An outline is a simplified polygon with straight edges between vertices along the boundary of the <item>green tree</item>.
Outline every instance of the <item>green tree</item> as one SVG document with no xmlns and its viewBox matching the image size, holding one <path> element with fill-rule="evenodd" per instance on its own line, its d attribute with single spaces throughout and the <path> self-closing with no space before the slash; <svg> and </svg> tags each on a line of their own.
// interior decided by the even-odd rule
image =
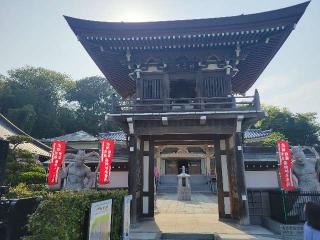
<svg viewBox="0 0 320 240">
<path fill-rule="evenodd" d="M 33 136 L 41 138 L 42 137 L 50 137 L 55 135 L 62 134 L 66 131 L 60 127 L 59 111 L 66 105 L 65 97 L 66 93 L 73 87 L 74 83 L 67 75 L 63 74 L 43 68 L 25 67 L 8 71 L 8 77 L 1 77 L 0 100 L 0 111 L 14 121 L 15 124 Z"/>
<path fill-rule="evenodd" d="M 110 111 L 111 107 L 111 102 L 112 96 L 119 98 L 115 91 L 105 78 L 97 76 L 93 76 L 82 79 L 76 82 L 75 87 L 69 92 L 68 96 L 68 100 L 76 103 L 77 108 L 76 113 L 77 115 L 78 127 L 90 133 L 95 134 L 101 131 L 114 130 L 114 126 L 109 125 L 111 124 L 106 124 L 105 117 L 106 113 Z"/>
<path fill-rule="evenodd" d="M 10 136 L 5 140 L 9 141 L 9 143 L 13 145 L 12 151 L 15 152 L 15 151 L 19 145 L 26 143 L 28 143 L 32 142 L 32 138 L 28 136 L 24 135 L 12 135 L 14 136 Z"/>
<path fill-rule="evenodd" d="M 32 136 L 39 138 L 43 138 L 52 137 L 77 131 L 82 129 L 92 134 L 103 131 L 115 130 L 115 127 L 105 121 L 105 114 L 111 109 L 111 100 L 113 96 L 120 98 L 105 78 L 96 76 L 82 79 L 78 81 L 73 81 L 67 75 L 46 69 L 42 68 L 28 67 L 24 67 L 8 71 L 8 76 L 0 75 L 0 112 L 9 118 L 12 122 Z"/>
<path fill-rule="evenodd" d="M 317 113 L 293 113 L 285 108 L 281 108 L 273 106 L 263 106 L 263 108 L 267 113 L 267 117 L 259 121 L 256 125 L 256 127 L 266 130 L 267 129 L 271 129 L 275 132 L 283 134 L 288 140 L 291 145 L 314 145 L 319 144 L 319 140 L 320 126 L 317 120 Z"/>
<path fill-rule="evenodd" d="M 277 132 L 273 132 L 261 142 L 263 146 L 274 147 L 276 146 L 276 142 L 280 140 L 286 140 L 286 138 L 284 134 Z"/>
<path fill-rule="evenodd" d="M 8 119 L 13 122 L 15 123 L 19 123 L 19 127 L 25 131 L 26 132 L 31 132 L 34 126 L 37 116 L 37 114 L 34 109 L 33 105 L 29 104 L 27 104 L 19 108 L 9 108 L 7 114 Z"/>
</svg>

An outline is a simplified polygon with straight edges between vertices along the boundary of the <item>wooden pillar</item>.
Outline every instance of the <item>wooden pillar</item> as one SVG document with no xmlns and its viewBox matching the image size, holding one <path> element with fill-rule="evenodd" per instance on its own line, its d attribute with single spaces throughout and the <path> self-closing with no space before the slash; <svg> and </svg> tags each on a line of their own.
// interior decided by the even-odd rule
<svg viewBox="0 0 320 240">
<path fill-rule="evenodd" d="M 226 75 L 225 78 L 225 90 L 224 95 L 227 96 L 231 96 L 232 94 L 232 80 L 231 75 Z"/>
<path fill-rule="evenodd" d="M 245 180 L 245 172 L 243 156 L 242 135 L 242 124 L 243 116 L 238 116 L 237 121 L 236 133 L 234 135 L 235 154 L 236 170 L 236 177 L 238 194 L 239 206 L 239 212 L 240 224 L 245 225 L 246 225 L 250 224 L 249 217 L 249 210 L 248 205 L 247 192 Z"/>
<path fill-rule="evenodd" d="M 142 199 L 141 216 L 144 217 L 154 217 L 154 162 L 154 141 L 152 140 L 148 137 L 143 137 L 142 140 L 142 149 L 143 153 L 142 162 Z"/>
<path fill-rule="evenodd" d="M 159 165 L 161 165 L 160 160 L 161 160 L 160 155 L 160 147 L 156 147 L 154 151 L 155 151 L 155 156 L 156 160 L 155 163 L 156 161 L 156 166 L 159 172 L 160 175 L 160 173 L 161 166 Z"/>
<path fill-rule="evenodd" d="M 138 204 L 139 200 L 138 185 L 139 180 L 137 177 L 137 173 L 139 172 L 138 157 L 138 152 L 136 147 L 137 143 L 137 141 L 136 137 L 132 134 L 133 135 L 129 135 L 127 140 L 128 144 L 129 152 L 129 162 L 128 183 L 128 188 L 129 192 L 132 196 L 131 209 L 131 224 L 136 224 L 138 215 Z"/>
<path fill-rule="evenodd" d="M 163 76 L 163 81 L 162 87 L 163 89 L 161 98 L 166 100 L 164 100 L 165 105 L 166 104 L 168 104 L 163 107 L 163 111 L 166 112 L 170 110 L 169 107 L 169 102 L 170 104 L 169 100 L 167 100 L 170 96 L 170 78 L 168 73 L 164 73 Z"/>
<path fill-rule="evenodd" d="M 203 97 L 203 92 L 202 88 L 203 80 L 202 81 L 203 75 L 201 71 L 199 71 L 196 75 L 196 97 Z"/>
<path fill-rule="evenodd" d="M 164 73 L 163 76 L 162 87 L 163 89 L 161 97 L 165 99 L 165 98 L 169 98 L 170 90 L 170 82 L 169 75 L 168 73 Z"/>
<path fill-rule="evenodd" d="M 223 180 L 223 174 L 221 158 L 221 154 L 225 153 L 223 151 L 225 150 L 221 150 L 220 142 L 220 138 L 216 138 L 214 141 L 214 153 L 215 159 L 216 165 L 215 163 L 216 168 L 217 182 L 218 202 L 219 219 L 221 219 L 226 218 L 225 207 L 224 197 Z"/>
<path fill-rule="evenodd" d="M 230 190 L 229 194 L 230 198 L 230 202 L 231 218 L 239 220 L 239 202 L 237 176 L 237 166 L 235 156 L 235 149 L 234 136 L 232 135 L 226 140 L 227 146 L 227 154 L 228 170 L 229 182 Z"/>
</svg>

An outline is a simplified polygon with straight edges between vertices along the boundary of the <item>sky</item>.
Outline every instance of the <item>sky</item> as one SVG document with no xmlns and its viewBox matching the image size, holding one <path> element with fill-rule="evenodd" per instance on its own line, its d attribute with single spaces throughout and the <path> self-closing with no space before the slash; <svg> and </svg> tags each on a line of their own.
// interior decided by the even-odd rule
<svg viewBox="0 0 320 240">
<path fill-rule="evenodd" d="M 151 21 L 208 18 L 239 15 L 267 11 L 285 7 L 304 2 L 299 0 L 206 0 L 60 0 L 0 0 L 0 74 L 6 75 L 8 70 L 25 66 L 43 67 L 68 74 L 72 78 L 76 80 L 89 76 L 102 74 L 78 41 L 64 19 L 63 15 L 93 20 L 106 21 Z M 248 91 L 247 95 L 253 94 L 255 87 L 259 90 L 261 102 L 265 104 L 285 107 L 294 112 L 317 112 L 320 118 L 320 75 L 318 71 L 320 67 L 320 0 L 313 0 L 306 11 L 296 28 L 252 88 Z"/>
</svg>

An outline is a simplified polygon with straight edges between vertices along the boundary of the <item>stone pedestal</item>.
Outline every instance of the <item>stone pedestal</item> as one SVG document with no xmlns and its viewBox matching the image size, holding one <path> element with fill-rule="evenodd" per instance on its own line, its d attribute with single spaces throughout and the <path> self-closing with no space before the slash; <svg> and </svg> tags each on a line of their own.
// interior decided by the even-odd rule
<svg viewBox="0 0 320 240">
<path fill-rule="evenodd" d="M 190 179 L 190 175 L 185 173 L 185 169 L 183 165 L 182 172 L 182 173 L 178 175 L 178 185 L 177 189 L 178 195 L 178 200 L 183 201 L 191 201 L 191 192 Z"/>
</svg>

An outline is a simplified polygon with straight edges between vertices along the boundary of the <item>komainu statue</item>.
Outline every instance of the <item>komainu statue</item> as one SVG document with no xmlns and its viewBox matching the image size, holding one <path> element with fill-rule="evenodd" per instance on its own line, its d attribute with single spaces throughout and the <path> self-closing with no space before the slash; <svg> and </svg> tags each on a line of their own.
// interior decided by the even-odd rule
<svg viewBox="0 0 320 240">
<path fill-rule="evenodd" d="M 319 180 L 320 166 L 320 160 L 319 155 L 316 150 L 312 147 L 302 146 L 294 146 L 291 148 L 292 162 L 292 169 L 294 177 L 296 177 L 298 190 L 302 192 L 306 192 L 306 195 L 302 195 L 298 194 L 296 199 L 293 204 L 288 213 L 288 216 L 300 216 L 301 219 L 305 219 L 304 218 L 303 208 L 306 202 L 320 202 L 320 197 L 312 194 L 315 193 L 320 192 L 320 184 Z M 307 157 L 304 150 L 308 150 L 313 153 L 314 157 Z"/>
<path fill-rule="evenodd" d="M 293 173 L 298 181 L 298 190 L 306 192 L 320 192 L 320 184 L 319 180 L 320 168 L 320 159 L 319 155 L 316 150 L 312 147 L 302 146 L 294 146 L 291 148 L 292 160 L 293 161 L 292 168 Z M 307 149 L 316 156 L 312 158 L 307 158 L 304 152 Z"/>
<path fill-rule="evenodd" d="M 99 160 L 99 154 L 95 152 L 93 152 L 86 154 L 84 150 L 79 150 L 77 154 L 75 154 L 69 153 L 65 155 L 65 159 L 67 157 L 72 157 L 73 155 L 74 161 L 70 163 L 67 167 L 64 166 L 60 174 L 61 179 L 64 179 L 64 184 L 63 188 L 67 190 L 81 191 L 86 190 L 87 190 L 94 187 L 95 185 L 95 179 L 96 173 L 91 171 L 91 169 L 87 166 L 84 163 L 86 159 L 92 156 L 98 157 Z"/>
</svg>

